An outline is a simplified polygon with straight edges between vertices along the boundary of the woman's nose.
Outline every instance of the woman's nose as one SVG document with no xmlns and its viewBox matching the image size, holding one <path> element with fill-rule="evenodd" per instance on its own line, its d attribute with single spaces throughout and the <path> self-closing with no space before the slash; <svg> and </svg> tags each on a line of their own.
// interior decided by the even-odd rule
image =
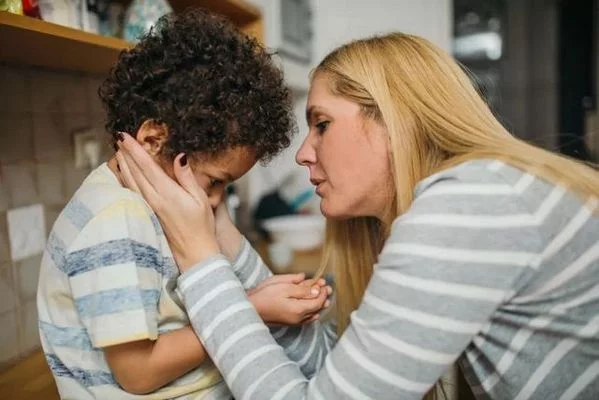
<svg viewBox="0 0 599 400">
<path fill-rule="evenodd" d="M 296 154 L 296 162 L 300 165 L 305 166 L 316 163 L 317 158 L 316 157 L 316 153 L 315 149 L 310 140 L 311 136 L 312 135 L 308 134 L 301 145 Z"/>
</svg>

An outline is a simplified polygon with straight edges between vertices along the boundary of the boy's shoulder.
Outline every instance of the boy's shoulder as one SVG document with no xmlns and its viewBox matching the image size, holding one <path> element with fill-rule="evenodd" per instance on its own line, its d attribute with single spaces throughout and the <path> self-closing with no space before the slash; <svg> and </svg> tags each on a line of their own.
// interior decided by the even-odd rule
<svg viewBox="0 0 599 400">
<path fill-rule="evenodd" d="M 81 185 L 67 204 L 56 223 L 55 228 L 60 228 L 61 220 L 81 231 L 93 219 L 102 214 L 111 215 L 115 218 L 128 215 L 133 215 L 138 219 L 150 221 L 155 225 L 155 215 L 141 196 L 134 192 L 122 186 L 116 177 L 106 164 L 102 164 L 88 175 Z"/>
<path fill-rule="evenodd" d="M 106 208 L 120 203 L 142 205 L 150 211 L 142 197 L 136 193 L 122 186 L 115 175 L 106 164 L 103 164 L 92 171 L 72 197 L 71 202 L 75 202 L 83 204 L 94 214 L 101 212 Z"/>
</svg>

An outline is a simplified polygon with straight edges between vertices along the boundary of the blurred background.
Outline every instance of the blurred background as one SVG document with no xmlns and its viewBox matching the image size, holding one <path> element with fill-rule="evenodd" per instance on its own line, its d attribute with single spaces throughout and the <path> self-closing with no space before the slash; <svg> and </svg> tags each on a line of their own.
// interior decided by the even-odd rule
<svg viewBox="0 0 599 400">
<path fill-rule="evenodd" d="M 41 252 L 56 217 L 89 171 L 112 154 L 103 127 L 103 113 L 95 91 L 121 49 L 128 47 L 164 12 L 180 11 L 190 5 L 203 5 L 230 17 L 242 29 L 272 49 L 294 93 L 299 132 L 289 149 L 267 166 L 258 165 L 230 189 L 229 205 L 240 229 L 250 237 L 278 272 L 316 269 L 324 227 L 306 170 L 295 166 L 294 155 L 307 130 L 304 115 L 309 72 L 331 49 L 352 39 L 397 30 L 424 36 L 451 53 L 472 72 L 472 79 L 501 121 L 516 135 L 544 147 L 590 162 L 599 158 L 599 115 L 597 104 L 599 65 L 598 0 L 263 0 L 111 1 L 92 0 L 20 1 L 0 0 L 0 210 L 0 369 L 6 371 L 29 354 L 38 354 L 39 343 L 35 300 Z M 28 398 L 23 394 L 6 397 L 7 387 L 24 386 L 0 377 L 0 398 Z M 292 215 L 265 225 L 260 221 L 284 215 Z M 34 387 L 31 399 L 41 397 Z M 50 379 L 32 386 L 43 387 Z M 33 364 L 28 364 L 30 376 Z"/>
</svg>

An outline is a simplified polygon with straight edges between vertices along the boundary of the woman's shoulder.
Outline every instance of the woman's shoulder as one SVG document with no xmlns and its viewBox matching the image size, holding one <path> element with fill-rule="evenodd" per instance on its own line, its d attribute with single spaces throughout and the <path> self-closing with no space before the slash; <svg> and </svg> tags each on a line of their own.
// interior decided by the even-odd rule
<svg viewBox="0 0 599 400">
<path fill-rule="evenodd" d="M 417 198 L 433 189 L 440 190 L 439 187 L 449 188 L 454 187 L 457 192 L 460 187 L 465 194 L 473 194 L 486 189 L 487 191 L 500 189 L 506 191 L 508 186 L 515 186 L 524 175 L 529 175 L 525 172 L 500 160 L 486 158 L 466 161 L 438 172 L 424 179 L 417 184 L 415 190 L 415 198 Z M 453 192 L 450 188 L 446 190 Z"/>
</svg>

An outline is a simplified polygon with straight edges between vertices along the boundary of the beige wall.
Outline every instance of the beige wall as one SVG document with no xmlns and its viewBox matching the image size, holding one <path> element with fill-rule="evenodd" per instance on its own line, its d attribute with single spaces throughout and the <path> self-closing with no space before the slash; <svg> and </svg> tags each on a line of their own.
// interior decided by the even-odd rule
<svg viewBox="0 0 599 400">
<path fill-rule="evenodd" d="M 41 254 L 15 263 L 11 261 L 6 215 L 8 209 L 35 204 L 43 204 L 46 218 L 46 229 L 49 230 L 58 214 L 89 171 L 85 169 L 76 169 L 74 165 L 72 132 L 93 126 L 101 127 L 103 114 L 95 92 L 101 79 L 85 75 L 61 73 L 38 69 L 0 66 L 0 369 L 35 349 L 39 346 L 35 298 Z"/>
</svg>

